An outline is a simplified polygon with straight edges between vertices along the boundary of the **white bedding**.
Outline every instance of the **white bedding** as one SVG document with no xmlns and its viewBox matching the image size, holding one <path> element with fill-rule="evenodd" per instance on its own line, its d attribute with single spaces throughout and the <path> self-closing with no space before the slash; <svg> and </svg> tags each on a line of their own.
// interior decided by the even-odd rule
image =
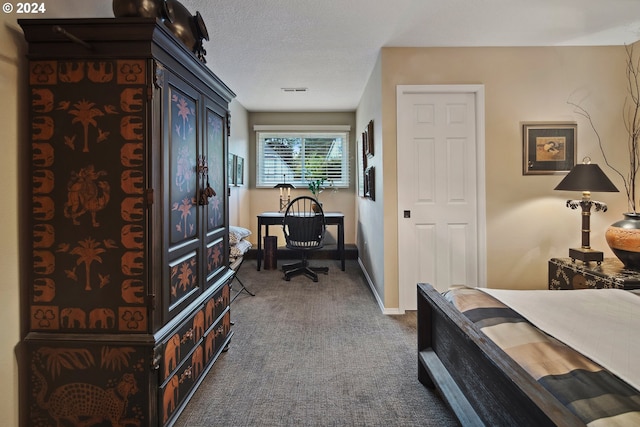
<svg viewBox="0 0 640 427">
<path fill-rule="evenodd" d="M 516 311 L 535 326 L 595 361 L 640 391 L 640 296 L 618 289 L 590 289 L 566 291 L 548 290 L 507 290 L 482 288 L 481 290 L 491 295 Z"/>
</svg>

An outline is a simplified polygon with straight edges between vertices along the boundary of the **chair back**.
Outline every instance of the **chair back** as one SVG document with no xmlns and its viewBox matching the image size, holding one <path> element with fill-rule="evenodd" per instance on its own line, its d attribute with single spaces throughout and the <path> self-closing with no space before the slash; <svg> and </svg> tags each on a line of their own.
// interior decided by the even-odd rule
<svg viewBox="0 0 640 427">
<path fill-rule="evenodd" d="M 307 196 L 300 196 L 291 201 L 286 210 L 283 221 L 283 230 L 286 242 L 286 247 L 291 249 L 308 250 L 322 248 L 326 227 L 325 217 L 321 207 L 314 198 Z"/>
</svg>

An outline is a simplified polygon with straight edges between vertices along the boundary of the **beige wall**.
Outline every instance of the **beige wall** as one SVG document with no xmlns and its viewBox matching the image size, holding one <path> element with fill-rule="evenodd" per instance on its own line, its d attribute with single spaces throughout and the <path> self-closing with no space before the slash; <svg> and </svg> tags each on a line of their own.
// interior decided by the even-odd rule
<svg viewBox="0 0 640 427">
<path fill-rule="evenodd" d="M 229 219 L 231 225 L 247 226 L 251 223 L 250 213 L 251 199 L 247 184 L 250 169 L 249 144 L 248 113 L 241 104 L 234 100 L 231 104 L 230 108 L 231 118 L 231 135 L 229 141 L 229 153 L 245 158 L 244 185 L 240 186 L 233 186 L 229 187 Z"/>
<path fill-rule="evenodd" d="M 325 211 L 342 211 L 345 215 L 345 244 L 355 243 L 355 208 L 354 197 L 356 189 L 355 176 L 355 140 L 356 136 L 355 127 L 355 112 L 316 112 L 312 113 L 262 112 L 249 112 L 249 156 L 251 160 L 248 165 L 249 170 L 248 175 L 249 180 L 250 202 L 247 208 L 250 213 L 248 222 L 241 225 L 252 230 L 253 235 L 248 238 L 255 245 L 257 241 L 257 215 L 265 211 L 277 211 L 279 207 L 279 195 L 277 190 L 260 188 L 255 188 L 256 170 L 256 148 L 255 133 L 252 128 L 256 125 L 351 125 L 350 142 L 349 142 L 352 178 L 349 188 L 341 188 L 334 191 L 324 190 L 319 197 Z M 284 237 L 278 227 L 270 227 L 270 234 L 278 236 L 278 246 L 284 245 Z M 311 194 L 307 187 L 292 190 L 291 195 L 292 199 L 297 196 Z M 336 236 L 335 227 L 328 227 L 327 231 L 329 243 L 335 242 Z"/>
<path fill-rule="evenodd" d="M 19 114 L 18 106 L 24 107 L 23 102 L 18 102 L 18 93 L 24 92 L 18 90 L 17 83 L 24 81 L 18 77 L 23 72 L 23 44 L 15 24 L 15 18 L 4 13 L 0 18 L 3 24 L 0 28 L 0 89 L 5 107 L 3 114 L 0 114 L 0 127 L 3 131 L 2 150 L 3 154 L 0 158 L 0 179 L 3 184 L 3 191 L 5 206 L 0 212 L 0 234 L 2 238 L 0 245 L 0 269 L 4 281 L 0 287 L 0 298 L 3 302 L 0 312 L 0 324 L 4 325 L 0 331 L 0 375 L 4 380 L 4 398 L 0 400 L 0 410 L 9 426 L 18 424 L 18 379 L 17 366 L 14 349 L 20 338 L 19 323 L 19 273 L 18 208 L 19 204 L 18 163 L 18 138 L 25 133 L 18 130 L 25 125 Z"/>
<path fill-rule="evenodd" d="M 386 255 L 392 253 L 395 249 L 387 247 L 388 244 L 397 245 L 395 236 L 388 237 L 390 231 L 398 231 L 385 218 L 395 218 L 393 213 L 387 212 L 386 208 L 395 204 L 386 202 L 389 198 L 395 199 L 395 192 L 385 188 L 388 182 L 385 165 L 382 160 L 385 156 L 382 142 L 385 141 L 382 116 L 382 73 L 381 57 L 379 56 L 366 85 L 356 113 L 356 128 L 362 131 L 371 119 L 374 123 L 374 156 L 368 160 L 368 165 L 375 167 L 376 188 L 375 201 L 361 197 L 356 197 L 357 217 L 357 244 L 359 252 L 359 260 L 381 308 L 390 306 L 386 301 L 391 300 L 385 295 L 385 291 L 395 292 L 393 287 L 385 286 L 387 273 L 393 275 L 393 265 L 397 266 L 397 262 L 390 267 L 385 260 Z M 397 281 L 397 277 L 392 283 Z"/>
<path fill-rule="evenodd" d="M 614 163 L 623 166 L 626 136 L 621 117 L 621 113 L 625 92 L 625 55 L 623 47 L 575 47 L 531 48 L 384 48 L 381 53 L 382 135 L 384 178 L 384 206 L 370 211 L 360 210 L 360 222 L 379 221 L 380 210 L 384 209 L 385 238 L 384 247 L 376 250 L 375 259 L 384 251 L 384 306 L 388 311 L 398 307 L 397 248 L 392 241 L 397 231 L 396 166 L 396 86 L 412 84 L 481 84 L 485 85 L 486 149 L 487 284 L 491 288 L 544 288 L 547 284 L 547 262 L 550 257 L 568 257 L 568 247 L 580 247 L 580 213 L 566 208 L 564 204 L 567 198 L 580 198 L 579 194 L 553 191 L 561 176 L 522 176 L 522 144 L 520 125 L 521 121 L 574 121 L 578 123 L 577 153 L 579 161 L 586 155 L 600 165 L 619 188 L 624 188 L 621 179 L 605 166 L 596 138 L 585 119 L 574 112 L 567 99 L 584 106 L 591 115 Z M 609 212 L 592 214 L 591 247 L 605 251 L 605 256 L 612 256 L 604 239 L 604 231 L 626 211 L 626 199 L 623 193 L 600 193 L 593 197 L 609 204 Z M 371 240 L 371 236 L 364 235 L 358 241 Z M 612 144 L 618 144 L 617 151 L 611 151 Z"/>
</svg>

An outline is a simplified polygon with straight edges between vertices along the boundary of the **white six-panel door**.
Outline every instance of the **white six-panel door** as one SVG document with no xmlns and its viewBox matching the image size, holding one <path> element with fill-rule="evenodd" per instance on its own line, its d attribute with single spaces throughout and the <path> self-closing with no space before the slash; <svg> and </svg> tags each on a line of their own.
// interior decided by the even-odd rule
<svg viewBox="0 0 640 427">
<path fill-rule="evenodd" d="M 416 310 L 416 283 L 429 282 L 442 292 L 453 285 L 482 286 L 484 270 L 484 148 L 482 135 L 483 123 L 477 123 L 482 120 L 483 99 L 482 86 L 398 86 L 397 100 L 398 140 L 398 229 L 400 310 Z"/>
</svg>

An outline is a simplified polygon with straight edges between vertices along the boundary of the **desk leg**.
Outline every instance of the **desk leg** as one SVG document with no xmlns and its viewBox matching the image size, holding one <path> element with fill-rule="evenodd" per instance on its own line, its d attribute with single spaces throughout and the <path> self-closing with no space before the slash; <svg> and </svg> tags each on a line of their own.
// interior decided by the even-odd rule
<svg viewBox="0 0 640 427">
<path fill-rule="evenodd" d="M 341 222 L 338 225 L 338 249 L 339 255 L 341 262 L 341 267 L 342 271 L 345 271 L 345 258 L 344 235 L 344 224 L 345 223 Z"/>
<path fill-rule="evenodd" d="M 257 260 L 257 271 L 260 271 L 261 266 L 262 254 L 262 222 L 260 217 L 258 217 L 258 227 L 257 256 L 256 254 Z"/>
</svg>

